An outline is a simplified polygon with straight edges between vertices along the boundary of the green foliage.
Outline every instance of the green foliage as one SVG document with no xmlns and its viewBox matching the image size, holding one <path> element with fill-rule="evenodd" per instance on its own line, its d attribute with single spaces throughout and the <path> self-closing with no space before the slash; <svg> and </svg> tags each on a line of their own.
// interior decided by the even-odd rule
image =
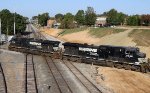
<svg viewBox="0 0 150 93">
<path fill-rule="evenodd" d="M 96 18 L 96 14 L 93 7 L 87 7 L 87 9 L 85 13 L 85 24 L 91 26 L 95 24 Z"/>
<path fill-rule="evenodd" d="M 61 23 L 64 17 L 64 15 L 59 13 L 60 14 L 56 14 L 55 17 L 56 21 Z"/>
<path fill-rule="evenodd" d="M 113 9 L 112 9 L 106 13 L 105 11 L 105 15 L 107 15 L 107 21 L 109 24 L 116 25 L 122 25 L 124 23 L 126 16 L 126 15 L 121 12 L 117 12 L 117 10 Z"/>
<path fill-rule="evenodd" d="M 49 13 L 42 13 L 44 14 L 39 14 L 38 17 L 38 23 L 42 26 L 46 26 L 47 25 L 47 21 L 50 17 L 49 18 Z"/>
<path fill-rule="evenodd" d="M 1 11 L 0 12 L 0 17 L 2 21 L 2 33 L 7 34 L 7 28 L 8 30 L 8 34 L 11 35 L 13 34 L 14 28 L 14 17 L 15 15 L 16 29 L 16 33 L 23 32 L 25 30 L 26 26 L 26 20 L 27 18 L 20 15 L 16 13 L 15 14 L 10 12 L 9 10 L 5 9 Z"/>
<path fill-rule="evenodd" d="M 139 26 L 140 24 L 140 19 L 138 15 L 132 15 L 134 16 L 129 16 L 127 19 L 127 25 L 132 26 Z"/>
<path fill-rule="evenodd" d="M 148 14 L 146 15 L 142 15 L 141 18 L 141 24 L 147 26 L 149 26 L 150 24 L 150 15 Z"/>
<path fill-rule="evenodd" d="M 64 18 L 61 23 L 61 28 L 65 29 L 63 28 L 67 29 L 65 28 L 70 29 L 75 27 L 74 20 L 74 15 L 70 14 L 72 13 L 66 13 L 68 14 L 64 15 Z"/>
<path fill-rule="evenodd" d="M 125 29 L 121 29 L 109 28 L 91 28 L 89 32 L 91 35 L 97 37 L 95 38 L 100 38 L 104 36 L 112 34 L 121 32 L 125 31 Z"/>
<path fill-rule="evenodd" d="M 63 35 L 61 36 L 68 34 L 74 33 L 86 30 L 88 28 L 84 27 L 82 28 L 78 28 L 70 29 L 66 29 L 63 31 L 59 33 L 59 35 Z"/>
<path fill-rule="evenodd" d="M 84 10 L 79 10 L 75 16 L 75 20 L 77 21 L 78 25 L 84 25 L 85 23 L 85 19 Z"/>
<path fill-rule="evenodd" d="M 38 16 L 34 16 L 33 15 L 32 20 L 34 20 L 38 19 Z"/>
</svg>

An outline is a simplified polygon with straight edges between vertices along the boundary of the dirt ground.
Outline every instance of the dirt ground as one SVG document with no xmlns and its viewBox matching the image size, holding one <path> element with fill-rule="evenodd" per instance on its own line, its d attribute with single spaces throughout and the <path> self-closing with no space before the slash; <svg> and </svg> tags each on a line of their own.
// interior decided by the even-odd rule
<svg viewBox="0 0 150 93">
<path fill-rule="evenodd" d="M 79 32 L 78 32 L 66 35 L 57 37 L 65 41 L 77 43 L 85 43 L 92 44 L 96 44 L 100 41 L 98 40 L 100 39 L 92 37 L 88 34 L 88 30 L 83 31 Z M 68 40 L 68 38 L 69 38 L 69 39 Z"/>
<path fill-rule="evenodd" d="M 100 67 L 98 70 L 98 72 L 100 76 L 97 77 L 97 82 L 98 82 L 111 89 L 114 90 L 115 93 L 150 93 L 150 75 L 137 72 L 130 71 L 117 69 L 113 68 Z M 48 34 L 52 36 L 54 36 L 62 40 L 66 41 L 82 43 L 86 43 L 98 45 L 104 45 L 102 44 L 109 45 L 126 46 L 133 46 L 139 47 L 142 52 L 146 53 L 148 58 L 150 58 L 150 45 L 149 47 L 137 46 L 135 42 L 133 42 L 132 38 L 128 37 L 128 35 L 132 30 L 134 28 L 128 28 L 126 31 L 115 34 L 108 35 L 101 38 L 99 38 L 91 37 L 89 33 L 88 34 L 88 30 L 79 32 L 66 35 L 57 37 L 59 32 L 62 30 L 55 30 L 53 29 L 45 31 L 44 33 Z M 104 77 L 104 80 L 102 80 L 102 77 Z M 50 31 L 53 30 L 55 31 Z"/>
<path fill-rule="evenodd" d="M 52 29 L 44 28 L 43 30 L 43 28 L 39 30 L 43 33 L 45 33 L 51 36 L 56 37 L 59 35 L 57 34 L 63 30 L 60 29 L 56 29 L 50 28 Z"/>
<path fill-rule="evenodd" d="M 113 89 L 115 93 L 150 93 L 150 76 L 148 75 L 137 72 L 124 70 L 122 69 L 119 70 L 115 68 L 101 67 L 97 70 L 99 70 L 98 74 L 101 75 L 97 77 L 98 84 L 99 83 L 105 85 L 105 86 L 111 88 L 109 89 Z"/>
</svg>

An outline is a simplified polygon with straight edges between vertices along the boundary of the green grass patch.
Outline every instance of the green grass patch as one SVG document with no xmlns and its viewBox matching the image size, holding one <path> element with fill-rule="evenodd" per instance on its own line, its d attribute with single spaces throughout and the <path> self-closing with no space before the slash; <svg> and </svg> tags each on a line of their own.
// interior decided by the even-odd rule
<svg viewBox="0 0 150 93">
<path fill-rule="evenodd" d="M 68 34 L 74 33 L 86 30 L 88 28 L 86 27 L 82 27 L 84 28 L 79 28 L 69 29 L 65 29 L 61 32 L 58 34 L 62 36 Z"/>
<path fill-rule="evenodd" d="M 100 38 L 104 36 L 112 34 L 121 32 L 125 31 L 125 29 L 121 29 L 109 28 L 91 28 L 89 32 L 92 36 L 94 36 L 98 38 Z"/>
<path fill-rule="evenodd" d="M 134 42 L 138 44 L 136 45 L 143 46 L 150 46 L 150 30 L 148 29 L 134 29 L 133 31 L 129 33 L 129 37 L 132 37 Z"/>
</svg>

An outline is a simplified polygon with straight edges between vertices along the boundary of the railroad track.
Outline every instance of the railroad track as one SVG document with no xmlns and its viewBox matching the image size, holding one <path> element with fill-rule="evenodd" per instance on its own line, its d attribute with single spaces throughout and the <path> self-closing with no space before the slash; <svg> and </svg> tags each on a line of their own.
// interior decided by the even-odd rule
<svg viewBox="0 0 150 93">
<path fill-rule="evenodd" d="M 87 89 L 90 93 L 102 93 L 102 91 L 101 90 L 97 88 L 97 86 L 92 83 L 79 69 L 71 62 L 70 61 L 66 61 L 62 60 L 64 63 L 69 69 L 77 78 Z"/>
<path fill-rule="evenodd" d="M 59 93 L 73 93 L 73 91 L 72 91 L 67 83 L 67 82 L 64 78 L 62 74 L 57 67 L 53 61 L 50 57 L 45 57 L 46 62 L 54 79 L 56 81 L 54 81 L 57 85 L 57 87 L 59 91 Z"/>
<path fill-rule="evenodd" d="M 26 61 L 25 62 L 25 93 L 38 93 L 37 85 L 35 71 L 33 59 L 33 55 L 29 54 L 25 55 L 26 60 L 25 58 Z"/>
<path fill-rule="evenodd" d="M 0 64 L 0 93 L 7 93 L 7 86 L 5 77 L 1 63 Z"/>
</svg>

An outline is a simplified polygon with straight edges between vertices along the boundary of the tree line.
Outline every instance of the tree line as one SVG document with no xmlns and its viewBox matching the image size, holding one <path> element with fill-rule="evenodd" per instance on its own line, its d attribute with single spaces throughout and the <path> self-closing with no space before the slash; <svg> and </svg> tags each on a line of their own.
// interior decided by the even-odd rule
<svg viewBox="0 0 150 93">
<path fill-rule="evenodd" d="M 1 23 L 2 27 L 1 25 L 2 29 L 1 27 L 2 31 L 2 33 L 10 35 L 13 35 L 14 29 L 14 19 L 16 24 L 16 25 L 15 29 L 16 27 L 16 33 L 22 32 L 25 31 L 26 27 L 26 23 L 27 17 L 23 17 L 22 15 L 16 13 L 12 13 L 8 10 L 6 9 L 2 9 L 4 10 L 0 11 L 0 15 Z"/>
<path fill-rule="evenodd" d="M 68 29 L 80 26 L 94 26 L 96 21 L 97 16 L 98 17 L 104 16 L 108 19 L 106 19 L 108 25 L 122 25 L 137 26 L 141 26 L 141 25 L 145 26 L 149 26 L 150 24 L 150 16 L 149 14 L 137 15 L 128 15 L 122 12 L 118 12 L 118 11 L 114 9 L 108 10 L 110 11 L 105 12 L 102 14 L 96 14 L 96 12 L 95 12 L 93 7 L 87 7 L 87 10 L 86 11 L 82 10 L 78 10 L 78 11 L 74 16 L 72 13 L 68 13 L 64 14 L 64 15 L 60 13 L 56 14 L 54 19 L 58 22 L 61 23 L 60 29 L 61 28 L 68 28 Z M 46 26 L 47 24 L 47 20 L 50 19 L 51 19 L 48 13 L 44 13 L 37 16 L 37 17 L 39 21 L 39 24 L 42 26 Z"/>
</svg>

